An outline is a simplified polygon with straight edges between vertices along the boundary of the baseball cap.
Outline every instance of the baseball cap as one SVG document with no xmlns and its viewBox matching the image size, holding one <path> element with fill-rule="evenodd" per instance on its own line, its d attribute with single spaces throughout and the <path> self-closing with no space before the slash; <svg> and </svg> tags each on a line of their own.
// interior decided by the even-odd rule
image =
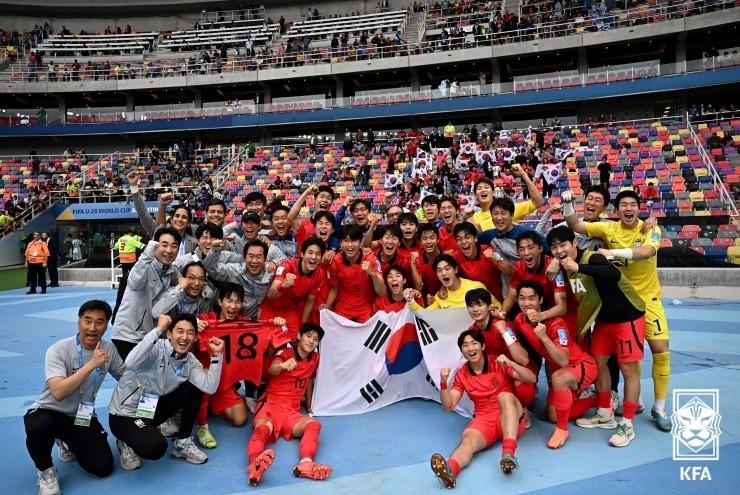
<svg viewBox="0 0 740 495">
<path fill-rule="evenodd" d="M 261 224 L 261 220 L 260 216 L 256 213 L 251 211 L 243 214 L 242 217 L 241 221 L 242 223 L 253 222 L 257 224 Z"/>
</svg>

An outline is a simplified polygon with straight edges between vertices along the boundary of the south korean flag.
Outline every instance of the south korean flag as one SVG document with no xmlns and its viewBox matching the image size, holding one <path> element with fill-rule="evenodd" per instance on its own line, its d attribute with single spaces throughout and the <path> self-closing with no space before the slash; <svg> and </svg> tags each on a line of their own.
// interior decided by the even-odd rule
<svg viewBox="0 0 740 495">
<path fill-rule="evenodd" d="M 439 392 L 425 367 L 413 315 L 407 307 L 401 312 L 378 312 L 366 323 L 356 323 L 327 310 L 320 311 L 321 325 L 325 332 L 321 345 L 321 361 L 318 369 L 312 407 L 315 415 L 345 415 L 369 412 L 404 399 L 417 397 L 439 401 Z"/>
</svg>

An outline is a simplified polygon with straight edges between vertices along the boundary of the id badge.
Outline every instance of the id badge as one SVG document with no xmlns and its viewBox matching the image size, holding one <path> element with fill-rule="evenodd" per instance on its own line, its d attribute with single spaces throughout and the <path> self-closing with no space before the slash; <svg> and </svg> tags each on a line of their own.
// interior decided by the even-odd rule
<svg viewBox="0 0 740 495">
<path fill-rule="evenodd" d="M 80 426 L 89 427 L 94 413 L 94 402 L 87 401 L 83 401 L 78 405 L 78 410 L 75 417 L 74 424 L 76 426 Z"/>
<path fill-rule="evenodd" d="M 140 398 L 136 412 L 136 417 L 144 418 L 153 419 L 155 414 L 157 404 L 159 399 L 159 395 L 148 393 L 144 393 Z"/>
</svg>

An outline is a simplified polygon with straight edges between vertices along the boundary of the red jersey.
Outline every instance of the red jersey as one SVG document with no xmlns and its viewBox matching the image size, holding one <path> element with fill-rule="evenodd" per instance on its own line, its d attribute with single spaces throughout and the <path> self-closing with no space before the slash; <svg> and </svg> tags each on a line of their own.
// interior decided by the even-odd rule
<svg viewBox="0 0 740 495">
<path fill-rule="evenodd" d="M 224 357 L 218 391 L 228 389 L 235 383 L 242 380 L 250 381 L 258 387 L 262 380 L 264 357 L 269 347 L 277 348 L 284 345 L 291 340 L 291 336 L 279 327 L 259 322 L 253 322 L 239 315 L 233 320 L 219 322 L 215 312 L 208 312 L 200 315 L 199 319 L 207 321 L 208 325 L 198 336 L 198 357 L 205 368 L 210 366 L 210 352 L 207 344 L 209 337 L 218 337 L 225 342 Z"/>
<path fill-rule="evenodd" d="M 411 252 L 418 252 L 421 256 L 423 253 L 423 248 L 421 245 L 420 241 L 416 240 L 412 246 L 407 248 L 402 241 L 398 248 L 398 252 L 410 258 Z"/>
<path fill-rule="evenodd" d="M 569 358 L 569 365 L 576 364 L 589 357 L 570 336 L 567 325 L 563 319 L 559 317 L 555 317 L 544 321 L 547 335 L 554 344 L 559 348 L 567 351 Z M 552 358 L 544 345 L 537 336 L 534 331 L 534 325 L 528 322 L 524 314 L 520 313 L 515 317 L 514 324 L 519 333 L 539 355 L 545 359 L 549 372 L 551 372 L 561 368 Z"/>
<path fill-rule="evenodd" d="M 532 280 L 536 281 L 544 287 L 544 300 L 543 307 L 549 308 L 555 304 L 554 293 L 560 293 L 567 294 L 566 279 L 563 275 L 562 271 L 556 276 L 555 280 L 549 281 L 545 274 L 546 267 L 549 265 L 553 258 L 550 256 L 544 255 L 540 268 L 537 272 L 532 272 L 528 270 L 524 261 L 520 259 L 514 263 L 513 270 L 514 272 L 511 278 L 510 285 L 511 289 L 515 290 L 522 281 L 528 280 Z"/>
<path fill-rule="evenodd" d="M 502 392 L 514 392 L 514 370 L 499 363 L 489 355 L 484 355 L 484 368 L 480 374 L 475 374 L 468 362 L 457 370 L 453 383 L 452 388 L 460 392 L 466 392 L 473 403 L 475 416 L 481 416 L 487 414 L 499 412 L 498 395 Z"/>
<path fill-rule="evenodd" d="M 334 306 L 334 312 L 349 319 L 357 318 L 366 321 L 372 314 L 373 302 L 376 294 L 370 276 L 362 268 L 362 261 L 368 261 L 371 265 L 373 271 L 382 277 L 381 264 L 373 253 L 360 256 L 355 263 L 350 263 L 342 252 L 334 257 L 329 267 L 329 286 L 338 288 L 337 296 Z"/>
<path fill-rule="evenodd" d="M 453 230 L 449 232 L 443 223 L 438 230 L 439 234 L 438 245 L 441 252 L 444 253 L 448 251 L 453 251 L 457 249 L 457 244 Z"/>
<path fill-rule="evenodd" d="M 477 256 L 471 259 L 465 257 L 456 245 L 453 256 L 458 263 L 460 270 L 465 274 L 465 278 L 483 283 L 499 302 L 503 301 L 501 274 L 499 269 L 495 262 L 486 257 L 485 253 L 493 249 L 489 246 L 479 246 Z"/>
<path fill-rule="evenodd" d="M 299 227 L 295 233 L 295 238 L 296 242 L 297 252 L 300 253 L 302 244 L 307 239 L 315 235 L 315 225 L 312 223 L 310 218 L 305 218 L 300 221 Z"/>
<path fill-rule="evenodd" d="M 418 271 L 422 279 L 423 287 L 421 292 L 425 295 L 430 294 L 434 295 L 441 289 L 441 283 L 431 262 L 427 262 L 424 253 L 417 259 L 416 266 Z"/>
<path fill-rule="evenodd" d="M 315 375 L 319 361 L 319 352 L 314 352 L 305 359 L 301 359 L 298 353 L 291 344 L 277 351 L 274 358 L 282 362 L 294 358 L 297 364 L 296 368 L 291 371 L 283 371 L 277 375 L 268 375 L 265 395 L 268 404 L 273 403 L 288 407 L 294 410 L 298 410 L 307 385 Z"/>
<path fill-rule="evenodd" d="M 389 268 L 394 265 L 401 267 L 404 271 L 407 278 L 410 277 L 410 256 L 403 254 L 398 248 L 392 257 L 387 260 L 383 260 L 381 256 L 382 248 L 379 248 L 374 251 L 375 255 L 380 262 L 382 272 L 384 276 Z"/>
<path fill-rule="evenodd" d="M 486 349 L 484 350 L 495 358 L 502 353 L 512 360 L 509 348 L 498 330 L 494 325 L 496 319 L 489 315 L 488 325 L 481 332 L 484 338 Z M 506 330 L 513 339 L 518 340 L 513 330 L 511 329 L 509 324 L 505 322 L 506 324 Z M 468 327 L 468 330 L 480 330 L 475 322 Z"/>
<path fill-rule="evenodd" d="M 275 298 L 265 298 L 262 305 L 261 319 L 266 320 L 279 316 L 286 319 L 288 328 L 297 334 L 301 321 L 303 309 L 308 295 L 312 294 L 316 296 L 326 278 L 323 267 L 319 265 L 311 274 L 304 274 L 301 267 L 301 258 L 290 258 L 280 263 L 275 273 L 274 281 L 284 281 L 288 274 L 293 274 L 297 277 L 291 287 L 279 289 L 280 295 Z"/>
<path fill-rule="evenodd" d="M 405 299 L 398 301 L 393 300 L 386 294 L 375 298 L 373 306 L 375 311 L 384 311 L 388 313 L 393 312 L 399 312 L 403 310 L 406 305 Z M 417 304 L 423 306 L 423 301 L 418 298 L 416 300 Z"/>
</svg>

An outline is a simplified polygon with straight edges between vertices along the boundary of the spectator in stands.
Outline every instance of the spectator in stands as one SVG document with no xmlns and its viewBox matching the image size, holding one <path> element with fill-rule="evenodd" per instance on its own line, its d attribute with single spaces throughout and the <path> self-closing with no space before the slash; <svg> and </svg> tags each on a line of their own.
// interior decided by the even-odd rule
<svg viewBox="0 0 740 495">
<path fill-rule="evenodd" d="M 650 181 L 647 184 L 642 195 L 642 199 L 646 200 L 648 206 L 651 206 L 652 202 L 657 199 L 659 195 L 659 191 L 654 182 Z"/>
<path fill-rule="evenodd" d="M 612 167 L 611 167 L 606 156 L 604 156 L 603 160 L 597 167 L 600 174 L 600 184 L 608 188 L 609 184 L 610 176 Z"/>
</svg>

